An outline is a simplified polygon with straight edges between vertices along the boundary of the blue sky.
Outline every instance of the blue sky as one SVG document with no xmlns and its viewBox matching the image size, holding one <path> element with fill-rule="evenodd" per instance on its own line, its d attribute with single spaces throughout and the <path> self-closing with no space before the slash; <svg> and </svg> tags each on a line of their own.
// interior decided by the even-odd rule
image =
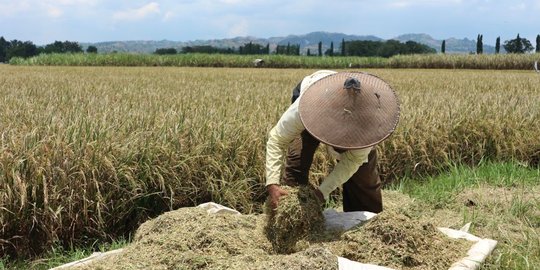
<svg viewBox="0 0 540 270">
<path fill-rule="evenodd" d="M 475 39 L 478 34 L 483 34 L 483 43 L 493 45 L 497 36 L 503 41 L 517 37 L 517 33 L 531 41 L 534 47 L 536 35 L 540 34 L 540 0 L 382 0 L 377 1 L 357 0 L 259 0 L 120 0 L 116 1 L 98 0 L 0 0 L 0 35 L 8 39 L 30 40 L 39 46 L 56 40 L 86 42 L 125 40 L 164 40 L 185 41 L 201 39 L 217 39 L 241 36 L 249 36 L 265 38 L 293 34 L 304 34 L 315 31 L 338 32 L 359 35 L 374 35 L 386 39 L 407 33 L 427 33 L 438 40 L 452 37 Z"/>
</svg>

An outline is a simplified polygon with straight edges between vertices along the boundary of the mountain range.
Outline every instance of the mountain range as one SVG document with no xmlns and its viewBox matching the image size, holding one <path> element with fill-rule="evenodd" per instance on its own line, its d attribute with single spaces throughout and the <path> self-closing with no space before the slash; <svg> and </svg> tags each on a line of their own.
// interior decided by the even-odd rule
<svg viewBox="0 0 540 270">
<path fill-rule="evenodd" d="M 384 41 L 385 39 L 371 35 L 349 35 L 341 33 L 319 32 L 312 32 L 304 35 L 289 35 L 285 37 L 280 37 L 260 38 L 248 36 L 223 39 L 200 40 L 188 41 L 178 41 L 162 40 L 158 41 L 150 40 L 144 41 L 140 40 L 132 41 L 114 41 L 90 43 L 81 43 L 82 47 L 85 48 L 92 45 L 98 48 L 98 52 L 120 52 L 143 53 L 151 53 L 160 48 L 174 48 L 180 51 L 182 47 L 191 46 L 208 45 L 223 48 L 237 48 L 251 42 L 263 45 L 270 44 L 270 48 L 273 49 L 278 45 L 285 45 L 289 44 L 294 45 L 299 44 L 301 48 L 301 52 L 305 54 L 308 48 L 315 54 L 318 50 L 318 43 L 322 42 L 323 51 L 330 47 L 333 41 L 334 50 L 338 51 L 341 45 L 342 40 L 348 41 L 353 40 L 361 40 Z M 461 39 L 455 38 L 447 38 L 446 45 L 446 53 L 465 53 L 476 52 L 476 40 L 465 38 Z M 397 40 L 401 42 L 412 41 L 427 45 L 440 52 L 442 41 L 434 38 L 427 34 L 404 34 L 391 39 Z M 492 46 L 484 44 L 484 53 L 493 53 L 496 49 Z"/>
</svg>

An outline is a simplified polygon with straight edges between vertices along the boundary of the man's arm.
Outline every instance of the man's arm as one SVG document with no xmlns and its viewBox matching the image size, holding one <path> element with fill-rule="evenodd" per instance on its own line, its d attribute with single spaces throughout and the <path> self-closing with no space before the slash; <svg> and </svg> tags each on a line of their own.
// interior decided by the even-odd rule
<svg viewBox="0 0 540 270">
<path fill-rule="evenodd" d="M 283 159 L 286 151 L 290 143 L 297 137 L 298 137 L 305 128 L 301 122 L 298 110 L 298 100 L 294 102 L 282 116 L 274 128 L 270 131 L 266 149 L 266 185 L 276 184 L 280 183 L 281 172 L 283 165 Z"/>
<path fill-rule="evenodd" d="M 324 179 L 319 188 L 323 195 L 325 200 L 328 200 L 329 194 L 348 180 L 358 169 L 362 164 L 368 161 L 368 156 L 372 148 L 370 146 L 369 148 L 356 150 L 350 150 L 345 152 L 341 154 L 341 159 L 336 165 L 331 173 Z"/>
</svg>

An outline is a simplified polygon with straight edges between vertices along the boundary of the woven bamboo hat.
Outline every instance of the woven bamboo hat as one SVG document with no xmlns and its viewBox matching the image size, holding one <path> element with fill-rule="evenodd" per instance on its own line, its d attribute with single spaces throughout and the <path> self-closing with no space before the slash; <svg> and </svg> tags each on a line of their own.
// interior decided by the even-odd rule
<svg viewBox="0 0 540 270">
<path fill-rule="evenodd" d="M 299 110 L 301 120 L 308 132 L 321 142 L 340 149 L 361 149 L 375 145 L 388 137 L 396 128 L 399 118 L 400 111 L 399 104 L 396 94 L 389 84 L 376 76 L 360 72 L 340 72 L 325 77 L 309 86 L 300 97 Z"/>
</svg>

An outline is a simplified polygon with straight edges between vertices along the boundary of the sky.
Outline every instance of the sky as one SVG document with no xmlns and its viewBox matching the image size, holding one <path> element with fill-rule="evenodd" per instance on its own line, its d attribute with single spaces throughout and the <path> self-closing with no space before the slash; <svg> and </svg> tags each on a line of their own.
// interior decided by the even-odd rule
<svg viewBox="0 0 540 270">
<path fill-rule="evenodd" d="M 535 45 L 536 36 L 540 33 L 540 0 L 365 0 L 172 0 L 0 0 L 0 35 L 9 40 L 33 41 L 38 46 L 58 41 L 92 42 L 136 40 L 159 40 L 186 41 L 231 38 L 241 36 L 250 36 L 259 38 L 280 37 L 305 34 L 316 31 L 322 31 L 355 35 L 373 35 L 386 39 L 409 33 L 426 33 L 437 39 L 458 38 L 467 38 L 475 40 L 478 34 L 482 34 L 484 44 L 493 45 L 498 36 L 503 41 L 515 38 L 518 33 Z"/>
</svg>

